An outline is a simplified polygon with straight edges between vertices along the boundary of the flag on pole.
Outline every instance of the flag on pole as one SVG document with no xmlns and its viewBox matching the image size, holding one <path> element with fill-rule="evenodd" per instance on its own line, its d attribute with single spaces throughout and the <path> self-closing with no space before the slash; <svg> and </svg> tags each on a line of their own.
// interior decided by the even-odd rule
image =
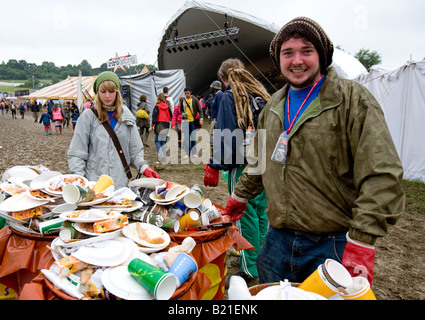
<svg viewBox="0 0 425 320">
<path fill-rule="evenodd" d="M 79 71 L 78 85 L 77 96 L 77 105 L 80 110 L 81 113 L 82 109 L 82 73 L 83 72 Z"/>
</svg>

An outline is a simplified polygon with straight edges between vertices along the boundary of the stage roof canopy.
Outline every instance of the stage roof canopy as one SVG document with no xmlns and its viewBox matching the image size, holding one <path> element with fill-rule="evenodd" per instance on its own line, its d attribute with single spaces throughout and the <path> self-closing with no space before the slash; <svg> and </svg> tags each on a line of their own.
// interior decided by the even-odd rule
<svg viewBox="0 0 425 320">
<path fill-rule="evenodd" d="M 275 68 L 269 55 L 269 45 L 275 34 L 279 31 L 280 27 L 245 13 L 221 6 L 197 1 L 187 1 L 173 16 L 166 25 L 158 51 L 158 66 L 160 70 L 175 69 L 181 69 L 185 70 L 187 84 L 195 94 L 202 94 L 209 90 L 209 86 L 217 77 L 217 71 L 223 61 L 228 58 L 240 58 L 245 64 L 248 70 L 268 88 L 271 94 L 284 83 Z M 354 78 L 360 74 L 365 73 L 366 69 L 355 58 L 337 49 L 333 59 L 339 73 L 348 78 Z"/>
</svg>

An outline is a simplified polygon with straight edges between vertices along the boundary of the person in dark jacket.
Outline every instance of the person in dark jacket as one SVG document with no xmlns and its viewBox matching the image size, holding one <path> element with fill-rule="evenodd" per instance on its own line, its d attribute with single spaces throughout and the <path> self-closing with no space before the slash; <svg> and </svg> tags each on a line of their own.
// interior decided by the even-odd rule
<svg viewBox="0 0 425 320">
<path fill-rule="evenodd" d="M 34 121 L 35 122 L 39 121 L 38 120 L 40 109 L 39 105 L 36 101 L 35 99 L 31 105 L 31 111 L 33 115 Z"/>
</svg>

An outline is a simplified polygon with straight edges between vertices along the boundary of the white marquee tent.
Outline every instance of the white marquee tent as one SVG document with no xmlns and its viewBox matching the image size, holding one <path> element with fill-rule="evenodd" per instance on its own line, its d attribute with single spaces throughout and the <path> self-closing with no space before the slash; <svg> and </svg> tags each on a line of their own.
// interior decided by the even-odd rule
<svg viewBox="0 0 425 320">
<path fill-rule="evenodd" d="M 137 104 L 141 95 L 144 94 L 147 96 L 147 101 L 150 111 L 153 109 L 158 95 L 166 85 L 169 89 L 169 96 L 171 96 L 176 106 L 178 103 L 178 99 L 184 95 L 184 89 L 186 85 L 186 79 L 183 70 L 179 69 L 175 70 L 164 70 L 152 72 L 147 72 L 142 74 L 136 75 L 121 76 L 120 79 L 123 86 L 124 95 L 125 97 L 125 86 L 129 86 L 131 97 L 131 103 L 127 102 L 127 104 L 131 109 L 132 113 L 135 115 L 137 111 Z"/>
<path fill-rule="evenodd" d="M 369 73 L 356 78 L 357 81 L 369 89 L 380 104 L 383 109 L 391 134 L 400 157 L 404 168 L 404 178 L 408 180 L 417 180 L 425 182 L 425 143 L 424 143 L 425 131 L 425 61 L 416 62 L 410 61 L 404 65 L 396 69 L 379 66 L 372 67 Z"/>
</svg>

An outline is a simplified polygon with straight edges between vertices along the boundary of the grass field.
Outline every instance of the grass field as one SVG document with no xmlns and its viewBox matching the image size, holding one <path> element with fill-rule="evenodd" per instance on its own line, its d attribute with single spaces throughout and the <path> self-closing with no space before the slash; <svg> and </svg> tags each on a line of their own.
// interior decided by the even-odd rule
<svg viewBox="0 0 425 320">
<path fill-rule="evenodd" d="M 9 95 L 14 95 L 14 92 L 20 90 L 29 90 L 30 94 L 31 93 L 34 91 L 32 87 L 20 87 L 8 86 L 0 85 L 0 91 L 1 93 L 5 92 L 9 92 L 11 94 Z M 0 80 L 0 82 L 6 82 L 21 83 L 25 83 L 26 80 Z M 49 85 L 53 82 L 50 80 L 40 80 L 41 83 L 43 83 L 43 85 Z"/>
</svg>

